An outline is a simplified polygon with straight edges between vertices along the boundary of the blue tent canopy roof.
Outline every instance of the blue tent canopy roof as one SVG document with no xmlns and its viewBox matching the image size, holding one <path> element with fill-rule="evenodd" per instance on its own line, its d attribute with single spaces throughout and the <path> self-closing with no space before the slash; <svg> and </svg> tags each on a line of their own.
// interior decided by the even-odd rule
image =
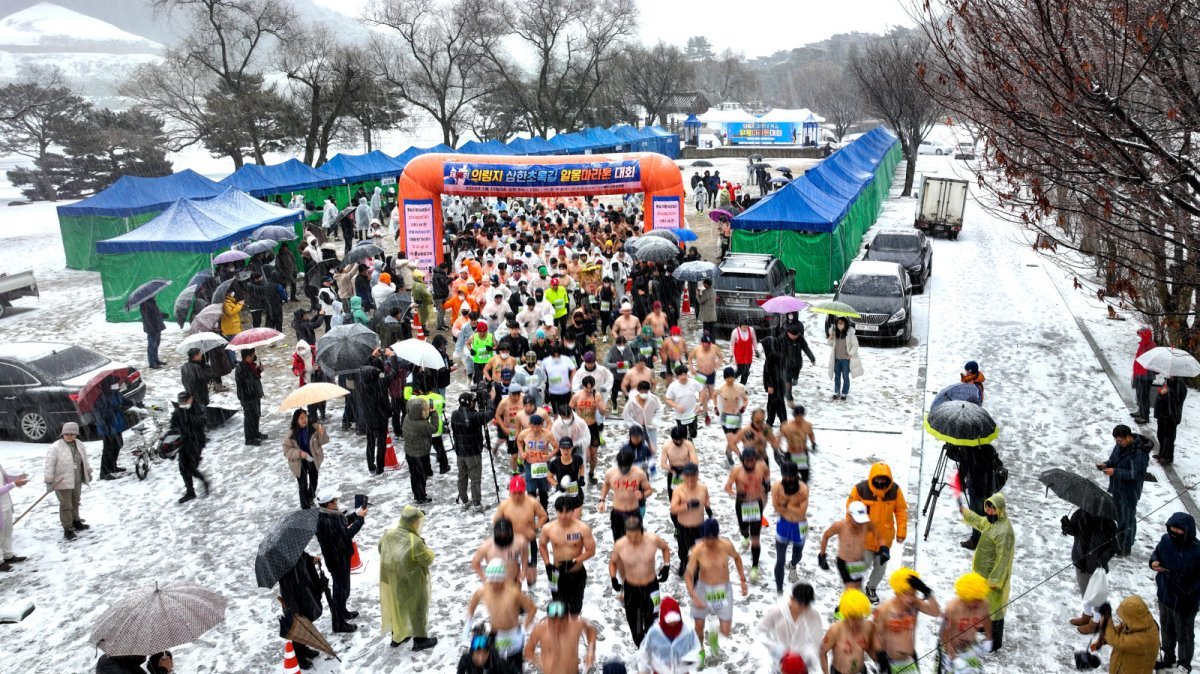
<svg viewBox="0 0 1200 674">
<path fill-rule="evenodd" d="M 352 155 L 340 154 L 336 155 L 320 167 L 321 171 L 334 177 L 339 178 L 351 183 L 397 176 L 402 172 L 404 166 L 381 151 L 376 150 L 369 153 L 358 155 Z"/>
<path fill-rule="evenodd" d="M 226 187 L 189 169 L 166 176 L 154 178 L 123 176 L 111 185 L 93 196 L 71 205 L 57 207 L 59 216 L 99 216 L 128 217 L 142 213 L 162 210 L 179 198 L 202 199 L 212 197 L 223 192 Z"/>
<path fill-rule="evenodd" d="M 228 188 L 226 192 L 212 199 L 202 200 L 179 199 L 150 221 L 133 231 L 111 239 L 97 242 L 96 249 L 100 255 L 142 252 L 187 252 L 214 253 L 228 247 L 238 240 L 247 237 L 257 228 L 265 225 L 299 221 L 303 217 L 302 213 L 261 202 L 233 188 Z"/>
<path fill-rule="evenodd" d="M 583 150 L 590 149 L 591 145 L 581 134 L 577 133 L 558 134 L 549 140 L 549 143 L 561 150 Z"/>
<path fill-rule="evenodd" d="M 343 182 L 342 180 L 311 167 L 296 159 L 290 159 L 282 163 L 274 165 L 265 165 L 247 164 L 219 182 L 223 185 L 237 188 L 254 196 L 269 195 L 322 187 Z"/>
</svg>

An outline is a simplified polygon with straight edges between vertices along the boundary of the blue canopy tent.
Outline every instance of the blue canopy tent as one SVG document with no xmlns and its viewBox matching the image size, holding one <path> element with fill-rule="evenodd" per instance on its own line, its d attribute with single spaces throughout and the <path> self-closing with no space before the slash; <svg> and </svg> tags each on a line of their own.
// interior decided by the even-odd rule
<svg viewBox="0 0 1200 674">
<path fill-rule="evenodd" d="M 657 141 L 657 137 L 651 133 L 647 134 L 644 130 L 635 128 L 627 125 L 617 125 L 609 128 L 609 130 L 622 139 L 628 144 L 630 151 L 656 151 Z"/>
<path fill-rule="evenodd" d="M 590 149 L 591 144 L 578 133 L 568 133 L 555 136 L 547 141 L 562 152 L 566 153 L 581 152 Z"/>
<path fill-rule="evenodd" d="M 135 288 L 153 278 L 168 278 L 174 282 L 155 298 L 159 307 L 169 309 L 194 273 L 211 267 L 212 256 L 249 237 L 254 230 L 265 225 L 298 223 L 303 216 L 301 211 L 290 210 L 262 202 L 233 188 L 229 188 L 222 195 L 208 200 L 177 200 L 156 217 L 134 231 L 96 244 L 104 296 L 106 319 L 112 322 L 134 321 L 139 319 L 139 312 L 124 312 L 124 301 Z"/>
<path fill-rule="evenodd" d="M 126 175 L 91 197 L 57 209 L 67 267 L 75 269 L 96 270 L 99 263 L 95 248 L 97 241 L 108 239 L 133 230 L 150 220 L 179 198 L 206 199 L 222 193 L 226 187 L 191 170 L 184 170 L 167 176 L 149 178 Z"/>
<path fill-rule="evenodd" d="M 439 144 L 429 148 L 410 147 L 393 158 L 394 161 L 403 168 L 406 164 L 414 158 L 423 154 L 430 153 L 452 153 L 456 151 L 445 144 Z"/>
<path fill-rule="evenodd" d="M 503 143 L 494 140 L 484 142 L 474 141 L 469 141 L 461 145 L 456 152 L 464 154 L 499 155 L 510 156 L 514 154 L 513 150 Z"/>
<path fill-rule="evenodd" d="M 534 137 L 529 140 L 528 146 L 532 151 L 528 154 L 539 155 L 549 155 L 554 154 L 559 151 L 553 144 L 541 137 Z"/>
<path fill-rule="evenodd" d="M 787 267 L 795 270 L 794 285 L 798 292 L 824 293 L 829 291 L 857 254 L 864 234 L 877 218 L 901 157 L 899 141 L 884 129 L 879 128 L 826 159 L 816 167 L 733 218 L 731 249 L 736 252 L 770 253 L 779 256 Z"/>
<path fill-rule="evenodd" d="M 625 144 L 624 140 L 606 129 L 599 127 L 592 128 L 584 129 L 580 133 L 585 140 L 591 144 L 590 150 L 595 153 L 615 152 Z"/>
<path fill-rule="evenodd" d="M 679 139 L 678 135 L 668 132 L 660 126 L 651 126 L 644 129 L 645 132 L 652 135 L 657 138 L 657 143 L 654 151 L 661 153 L 673 159 L 677 159 L 679 154 Z"/>
<path fill-rule="evenodd" d="M 290 159 L 279 164 L 271 165 L 248 164 L 220 181 L 221 184 L 236 188 L 253 196 L 283 195 L 341 184 L 343 180 L 311 167 L 296 159 Z"/>
<path fill-rule="evenodd" d="M 508 142 L 507 145 L 509 149 L 513 154 L 520 155 L 529 155 L 536 154 L 532 151 L 531 144 L 531 139 L 523 138 L 518 137 Z"/>
<path fill-rule="evenodd" d="M 394 183 L 403 171 L 403 164 L 380 151 L 376 150 L 369 153 L 358 155 L 337 154 L 320 167 L 321 171 L 344 181 L 346 187 L 335 195 L 335 201 L 339 207 L 343 208 L 351 204 L 353 194 L 360 188 L 369 196 L 377 186 Z"/>
</svg>

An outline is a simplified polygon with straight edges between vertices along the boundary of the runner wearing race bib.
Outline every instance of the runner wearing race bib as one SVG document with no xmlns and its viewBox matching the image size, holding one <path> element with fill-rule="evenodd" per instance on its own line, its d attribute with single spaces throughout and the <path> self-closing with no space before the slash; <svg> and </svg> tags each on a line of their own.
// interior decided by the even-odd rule
<svg viewBox="0 0 1200 674">
<path fill-rule="evenodd" d="M 691 615 L 694 620 L 697 635 L 705 634 L 705 622 L 708 615 L 715 615 L 719 622 L 719 632 L 728 637 L 732 634 L 733 594 L 728 565 L 733 561 L 740 580 L 740 589 L 743 597 L 747 596 L 749 590 L 741 559 L 732 543 L 719 535 L 719 526 L 716 520 L 709 518 L 701 524 L 701 539 L 692 547 L 684 574 L 684 579 L 691 601 Z M 707 635 L 707 654 L 702 647 L 701 658 L 716 658 L 718 654 L 718 640 L 717 631 Z"/>
<path fill-rule="evenodd" d="M 865 543 L 868 533 L 873 530 L 866 506 L 862 501 L 851 501 L 848 506 L 846 516 L 831 525 L 822 536 L 818 564 L 822 570 L 829 570 L 826 552 L 828 542 L 833 536 L 838 536 L 838 549 L 837 566 L 845 588 L 860 590 L 866 567 L 864 559 Z"/>
<path fill-rule="evenodd" d="M 530 428 L 522 432 L 518 437 L 518 451 L 525 468 L 526 493 L 531 495 L 536 494 L 544 509 L 548 501 L 550 487 L 548 465 L 556 443 L 553 434 L 544 428 L 542 416 L 535 414 L 530 419 Z"/>
<path fill-rule="evenodd" d="M 550 357 L 541 362 L 547 384 L 548 402 L 554 412 L 561 406 L 569 404 L 571 396 L 571 381 L 575 368 L 575 363 L 572 359 L 562 355 L 562 348 L 558 343 L 550 345 Z"/>
<path fill-rule="evenodd" d="M 711 334 L 706 333 L 702 335 L 700 344 L 691 351 L 688 357 L 688 362 L 690 370 L 698 375 L 703 375 L 702 388 L 699 399 L 699 404 L 705 416 L 706 424 L 712 423 L 707 403 L 711 400 L 716 408 L 716 398 L 715 393 L 716 371 L 724 364 L 724 358 L 721 350 L 714 345 Z"/>
<path fill-rule="evenodd" d="M 525 631 L 532 627 L 537 609 L 532 600 L 522 591 L 519 583 L 508 582 L 510 564 L 502 558 L 497 557 L 490 560 L 484 570 L 485 578 L 483 585 L 473 593 L 466 610 L 465 631 L 467 635 L 471 633 L 477 608 L 481 603 L 486 607 L 492 630 L 496 633 L 495 646 L 497 653 L 519 670 L 524 665 L 522 653 Z M 524 627 L 520 620 L 521 613 L 525 614 Z"/>
<path fill-rule="evenodd" d="M 668 387 L 666 393 L 667 403 L 674 409 L 676 424 L 684 428 L 687 432 L 689 439 L 695 439 L 697 432 L 697 408 L 702 389 L 700 385 L 688 378 L 688 371 L 686 366 L 680 365 L 675 368 L 675 380 Z"/>
<path fill-rule="evenodd" d="M 770 482 L 770 470 L 766 463 L 760 461 L 756 452 L 751 447 L 742 450 L 742 462 L 731 470 L 725 486 L 725 491 L 735 498 L 735 515 L 738 519 L 739 530 L 743 538 L 743 548 L 750 546 L 752 565 L 750 573 L 751 582 L 757 582 L 759 576 L 760 536 L 762 525 L 762 507 L 766 489 Z"/>
<path fill-rule="evenodd" d="M 815 452 L 817 448 L 814 431 L 811 423 L 805 417 L 805 408 L 802 404 L 793 409 L 793 419 L 782 425 L 780 429 L 780 434 L 787 442 L 788 458 L 798 467 L 801 480 L 807 484 L 810 477 L 810 452 Z"/>
<path fill-rule="evenodd" d="M 644 533 L 641 517 L 633 516 L 626 520 L 626 535 L 614 544 L 609 565 L 610 581 L 615 592 L 622 593 L 626 616 L 635 645 L 640 647 L 643 638 L 654 622 L 660 597 L 659 583 L 667 580 L 670 568 L 670 551 L 665 541 L 651 533 Z M 662 565 L 655 565 L 656 558 L 661 551 Z"/>
<path fill-rule="evenodd" d="M 735 455 L 737 451 L 738 433 L 742 424 L 742 414 L 750 402 L 744 386 L 738 383 L 735 378 L 736 374 L 733 368 L 725 367 L 722 373 L 724 381 L 722 385 L 716 389 L 715 394 L 720 423 L 726 439 L 726 452 L 727 458 Z"/>
<path fill-rule="evenodd" d="M 787 566 L 791 582 L 798 580 L 798 567 L 808 533 L 808 524 L 806 520 L 809 496 L 808 486 L 799 479 L 798 469 L 792 464 L 785 463 L 780 466 L 781 480 L 771 487 L 771 503 L 779 518 L 776 525 L 776 562 L 774 574 L 777 593 L 782 593 L 785 562 L 789 546 L 791 549 L 791 562 Z"/>
</svg>

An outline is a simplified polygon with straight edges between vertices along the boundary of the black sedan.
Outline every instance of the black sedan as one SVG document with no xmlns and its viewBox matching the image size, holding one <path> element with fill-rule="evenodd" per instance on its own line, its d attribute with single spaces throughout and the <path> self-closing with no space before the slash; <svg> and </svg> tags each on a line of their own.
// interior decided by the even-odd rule
<svg viewBox="0 0 1200 674">
<path fill-rule="evenodd" d="M 878 232 L 866 248 L 865 260 L 892 262 L 900 264 L 908 273 L 913 292 L 918 294 L 923 293 L 925 286 L 932 271 L 932 249 L 925 234 L 919 230 L 909 229 L 884 229 Z"/>
<path fill-rule="evenodd" d="M 129 370 L 122 392 L 128 406 L 140 405 L 145 395 L 146 387 L 137 371 L 83 347 L 60 343 L 27 342 L 0 345 L 0 430 L 17 433 L 24 440 L 30 442 L 47 442 L 56 438 L 63 423 L 75 421 L 85 428 L 91 423 L 91 418 L 81 418 L 74 400 L 83 385 L 100 372 L 116 368 L 125 368 Z"/>
</svg>

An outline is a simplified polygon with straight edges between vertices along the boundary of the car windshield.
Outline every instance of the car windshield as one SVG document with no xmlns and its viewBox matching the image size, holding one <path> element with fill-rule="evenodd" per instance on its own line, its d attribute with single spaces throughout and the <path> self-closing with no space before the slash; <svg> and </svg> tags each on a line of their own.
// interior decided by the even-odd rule
<svg viewBox="0 0 1200 674">
<path fill-rule="evenodd" d="M 67 380 L 104 366 L 111 362 L 109 359 L 95 352 L 76 346 L 72 346 L 55 353 L 31 361 L 30 365 L 37 370 L 57 380 Z"/>
<path fill-rule="evenodd" d="M 919 245 L 917 237 L 909 235 L 897 234 L 879 234 L 873 240 L 871 244 L 872 249 L 883 251 L 915 251 L 919 249 Z"/>
<path fill-rule="evenodd" d="M 893 276 L 859 275 L 854 275 L 845 279 L 839 290 L 839 295 L 845 295 L 869 297 L 899 297 L 903 295 L 898 279 Z"/>
<path fill-rule="evenodd" d="M 724 272 L 715 278 L 715 286 L 717 290 L 735 291 L 767 292 L 769 288 L 766 274 L 752 274 L 732 272 Z"/>
</svg>

